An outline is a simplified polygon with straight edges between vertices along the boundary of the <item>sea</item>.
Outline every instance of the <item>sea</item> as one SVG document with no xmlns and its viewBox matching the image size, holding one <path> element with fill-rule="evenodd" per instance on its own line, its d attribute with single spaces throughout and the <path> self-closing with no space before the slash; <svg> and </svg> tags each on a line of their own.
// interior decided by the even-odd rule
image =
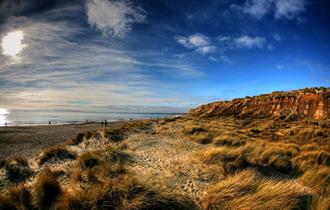
<svg viewBox="0 0 330 210">
<path fill-rule="evenodd" d="M 23 126 L 42 125 L 46 125 L 77 124 L 89 122 L 100 122 L 105 120 L 109 122 L 114 121 L 130 120 L 143 119 L 155 119 L 159 118 L 179 116 L 186 113 L 146 113 L 138 112 L 140 113 L 120 112 L 69 112 L 51 111 L 53 112 L 45 111 L 30 111 L 26 112 L 18 111 L 12 112 L 8 110 L 0 109 L 0 126 Z"/>
</svg>

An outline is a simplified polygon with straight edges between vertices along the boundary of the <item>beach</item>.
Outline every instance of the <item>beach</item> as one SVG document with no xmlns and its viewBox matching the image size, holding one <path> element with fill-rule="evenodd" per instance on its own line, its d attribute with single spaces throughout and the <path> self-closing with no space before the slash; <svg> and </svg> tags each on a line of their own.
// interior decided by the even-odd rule
<svg viewBox="0 0 330 210">
<path fill-rule="evenodd" d="M 101 123 L 92 122 L 90 123 L 75 124 L 55 125 L 45 125 L 23 126 L 16 126 L 0 127 L 0 159 L 17 156 L 23 156 L 29 158 L 37 154 L 42 150 L 48 147 L 60 144 L 71 138 L 75 138 L 77 134 L 102 128 Z M 125 121 L 118 121 L 116 122 L 109 122 L 108 127 L 112 126 L 113 127 L 121 124 Z"/>
</svg>

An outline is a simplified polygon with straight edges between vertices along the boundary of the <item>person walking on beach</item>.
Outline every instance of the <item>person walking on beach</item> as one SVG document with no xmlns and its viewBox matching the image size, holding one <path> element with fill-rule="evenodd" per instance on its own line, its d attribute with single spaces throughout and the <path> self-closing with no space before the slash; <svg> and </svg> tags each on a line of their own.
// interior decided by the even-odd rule
<svg viewBox="0 0 330 210">
<path fill-rule="evenodd" d="M 105 119 L 105 126 L 107 126 L 107 121 Z"/>
<path fill-rule="evenodd" d="M 102 120 L 101 122 L 101 126 L 103 126 L 104 122 Z"/>
<path fill-rule="evenodd" d="M 49 121 L 49 125 L 51 125 L 51 121 Z"/>
</svg>

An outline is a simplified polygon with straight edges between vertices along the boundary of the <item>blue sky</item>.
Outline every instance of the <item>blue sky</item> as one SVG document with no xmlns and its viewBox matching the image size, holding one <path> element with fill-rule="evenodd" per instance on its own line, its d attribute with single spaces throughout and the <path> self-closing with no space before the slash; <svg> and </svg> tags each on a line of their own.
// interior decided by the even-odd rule
<svg viewBox="0 0 330 210">
<path fill-rule="evenodd" d="M 0 37 L 2 41 L 11 32 L 22 32 L 24 36 L 21 41 L 22 48 L 15 56 L 6 54 L 3 46 L 0 52 L 0 92 L 1 102 L 0 107 L 12 110 L 82 110 L 87 112 L 92 110 L 117 111 L 182 111 L 203 103 L 219 100 L 224 100 L 280 90 L 288 90 L 318 86 L 330 87 L 330 2 L 325 0 L 253 0 L 233 1 L 219 0 L 201 1 L 171 0 L 70 0 L 51 1 L 41 0 L 5 0 L 0 2 Z"/>
</svg>

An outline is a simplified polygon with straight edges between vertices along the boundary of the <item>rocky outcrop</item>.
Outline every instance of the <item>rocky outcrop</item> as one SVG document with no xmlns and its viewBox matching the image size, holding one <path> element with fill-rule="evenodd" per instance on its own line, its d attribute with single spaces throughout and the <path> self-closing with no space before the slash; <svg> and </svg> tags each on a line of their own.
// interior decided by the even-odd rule
<svg viewBox="0 0 330 210">
<path fill-rule="evenodd" d="M 273 117 L 283 119 L 299 119 L 303 118 L 319 120 L 324 119 L 330 119 L 330 88 L 307 88 L 299 90 L 287 92 L 274 92 L 270 94 L 265 94 L 257 96 L 234 99 L 231 101 L 223 101 L 202 105 L 189 111 L 188 115 L 193 116 L 208 117 L 231 116 L 235 116 L 241 118 L 249 117 L 256 118 Z"/>
</svg>

